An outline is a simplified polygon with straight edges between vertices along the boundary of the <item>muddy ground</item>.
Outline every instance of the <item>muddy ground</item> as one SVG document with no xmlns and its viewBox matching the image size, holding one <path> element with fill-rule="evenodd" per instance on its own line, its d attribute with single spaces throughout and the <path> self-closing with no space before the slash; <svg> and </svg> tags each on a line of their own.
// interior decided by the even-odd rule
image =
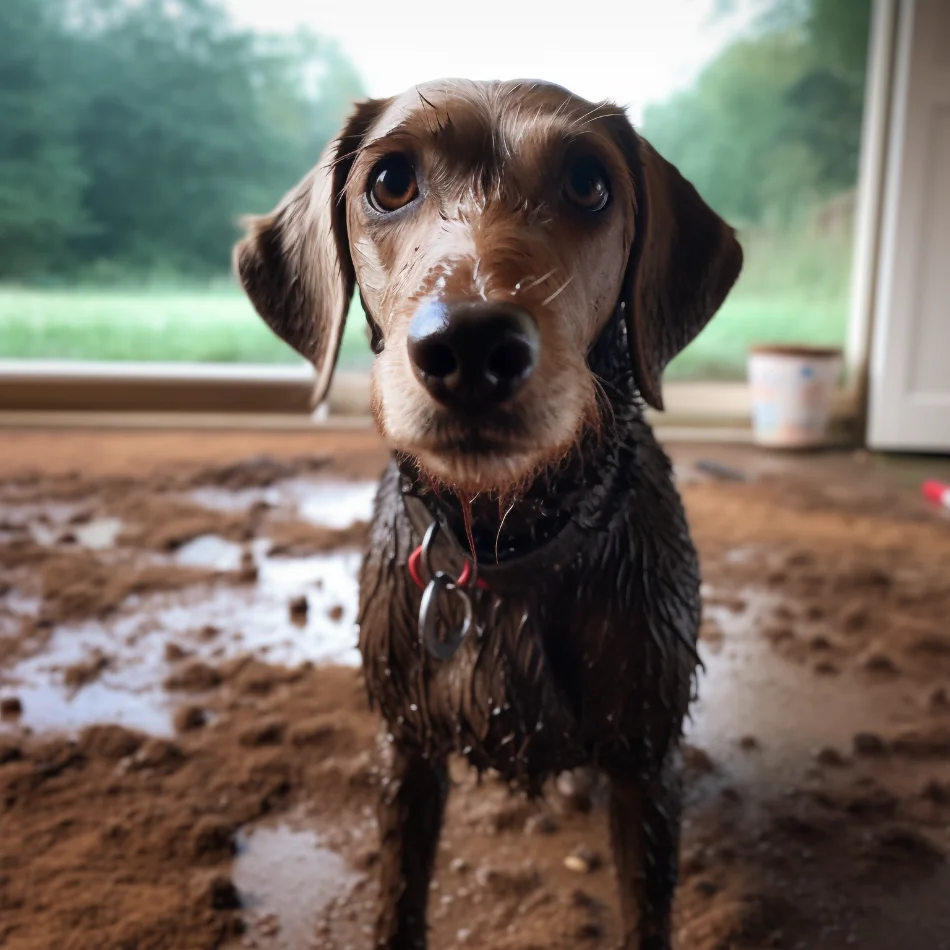
<svg viewBox="0 0 950 950">
<path fill-rule="evenodd" d="M 361 434 L 6 432 L 0 436 L 0 942 L 4 950 L 204 950 L 215 947 L 368 949 L 375 889 L 373 807 L 380 778 L 376 720 L 368 709 L 355 659 L 355 572 L 382 450 L 371 436 Z M 672 446 L 679 479 L 703 562 L 706 606 L 702 651 L 706 666 L 687 739 L 688 792 L 676 926 L 678 950 L 785 948 L 950 949 L 950 519 L 917 498 L 918 481 L 941 465 L 888 463 L 864 455 L 785 458 L 738 448 Z M 600 791 L 560 782 L 541 803 L 529 803 L 456 763 L 454 791 L 431 898 L 432 949 L 532 950 L 612 947 L 619 932 Z M 706 473 L 696 464 L 710 458 L 744 473 L 743 482 Z"/>
</svg>

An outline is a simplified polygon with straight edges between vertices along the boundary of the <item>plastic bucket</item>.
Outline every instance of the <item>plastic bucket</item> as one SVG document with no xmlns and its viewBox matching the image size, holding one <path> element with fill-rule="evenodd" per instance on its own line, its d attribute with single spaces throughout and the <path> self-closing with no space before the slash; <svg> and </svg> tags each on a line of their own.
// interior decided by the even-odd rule
<svg viewBox="0 0 950 950">
<path fill-rule="evenodd" d="M 748 358 L 748 370 L 751 395 L 754 440 L 758 445 L 788 448 L 806 448 L 824 444 L 842 356 L 841 349 L 790 345 L 772 345 L 751 347 Z"/>
</svg>

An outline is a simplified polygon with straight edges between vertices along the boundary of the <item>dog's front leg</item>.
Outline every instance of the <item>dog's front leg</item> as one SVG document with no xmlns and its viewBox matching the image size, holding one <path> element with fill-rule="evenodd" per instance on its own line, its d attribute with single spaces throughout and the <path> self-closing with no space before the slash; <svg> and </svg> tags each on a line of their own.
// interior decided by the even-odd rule
<svg viewBox="0 0 950 950">
<path fill-rule="evenodd" d="M 666 763 L 658 772 L 641 776 L 611 776 L 609 813 L 612 848 L 620 886 L 623 923 L 622 950 L 671 950 L 671 913 L 677 878 L 681 807 L 681 792 L 679 776 L 673 756 L 668 756 Z"/>
<path fill-rule="evenodd" d="M 395 748 L 390 773 L 380 799 L 378 817 L 380 841 L 380 911 L 376 927 L 376 947 L 387 950 L 425 950 L 427 937 L 426 910 L 431 876 L 449 787 L 447 767 L 444 759 L 424 757 L 418 750 Z"/>
</svg>

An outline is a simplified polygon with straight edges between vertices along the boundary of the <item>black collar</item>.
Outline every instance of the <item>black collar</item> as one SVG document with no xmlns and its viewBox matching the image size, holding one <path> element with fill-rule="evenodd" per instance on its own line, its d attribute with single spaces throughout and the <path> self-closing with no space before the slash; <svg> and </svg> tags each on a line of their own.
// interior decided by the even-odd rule
<svg viewBox="0 0 950 950">
<path fill-rule="evenodd" d="M 602 464 L 624 441 L 625 430 L 641 421 L 641 403 L 634 385 L 624 322 L 618 307 L 589 352 L 588 363 L 602 385 L 612 412 L 610 435 L 585 435 L 585 440 L 555 471 L 542 475 L 507 512 L 498 510 L 497 501 L 476 501 L 472 514 L 472 530 L 478 574 L 494 586 L 540 568 L 557 571 L 572 560 L 586 533 L 612 513 L 603 509 L 617 478 L 618 465 Z M 454 575 L 473 557 L 458 500 L 440 498 L 417 475 L 409 462 L 401 465 L 403 502 L 415 530 L 421 538 L 434 521 L 440 525 L 435 551 Z M 623 462 L 627 465 L 636 464 L 633 456 Z"/>
</svg>

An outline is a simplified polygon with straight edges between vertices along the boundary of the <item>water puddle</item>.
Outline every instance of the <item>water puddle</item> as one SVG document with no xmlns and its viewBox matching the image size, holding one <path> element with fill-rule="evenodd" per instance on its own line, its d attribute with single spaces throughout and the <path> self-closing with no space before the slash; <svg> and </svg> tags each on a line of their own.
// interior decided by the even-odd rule
<svg viewBox="0 0 950 950">
<path fill-rule="evenodd" d="M 225 512 L 233 512 L 245 510 L 256 504 L 264 504 L 270 507 L 278 507 L 281 503 L 285 492 L 276 486 L 264 488 L 247 488 L 234 490 L 212 486 L 204 486 L 190 490 L 187 497 L 198 505 L 211 510 Z"/>
<path fill-rule="evenodd" d="M 89 550 L 103 564 L 130 557 L 142 562 L 213 570 L 230 577 L 181 589 L 131 596 L 107 618 L 60 625 L 24 648 L 36 651 L 0 670 L 2 696 L 18 696 L 23 706 L 22 718 L 0 722 L 0 730 L 18 728 L 75 730 L 105 720 L 163 735 L 171 734 L 175 704 L 189 697 L 163 687 L 179 656 L 216 665 L 247 654 L 267 662 L 292 667 L 306 661 L 354 665 L 360 660 L 356 649 L 357 573 L 361 555 L 350 550 L 296 558 L 268 558 L 269 540 L 262 536 L 243 546 L 211 533 L 194 538 L 170 554 L 131 549 L 122 543 L 123 520 L 91 509 L 90 502 L 32 501 L 0 505 L 0 540 L 27 536 L 46 547 L 64 545 Z M 210 510 L 233 513 L 263 502 L 299 519 L 330 528 L 343 528 L 370 517 L 377 482 L 294 477 L 263 488 L 229 489 L 207 486 L 190 491 L 187 497 Z M 42 605 L 13 587 L 0 595 L 0 636 L 17 636 Z M 255 568 L 256 580 L 235 584 L 235 572 L 252 575 Z"/>
<path fill-rule="evenodd" d="M 114 546 L 123 527 L 123 523 L 119 518 L 102 517 L 74 526 L 71 532 L 79 546 L 92 550 L 103 550 Z"/>
<path fill-rule="evenodd" d="M 72 520 L 80 516 L 82 508 L 79 504 L 53 501 L 40 503 L 31 501 L 22 503 L 4 504 L 0 507 L 0 523 L 2 523 L 4 539 L 9 540 L 25 532 L 37 543 L 47 547 L 57 543 L 62 535 L 73 530 Z"/>
<path fill-rule="evenodd" d="M 206 568 L 222 571 L 234 571 L 240 567 L 243 551 L 240 545 L 215 535 L 202 535 L 184 544 L 176 551 L 175 560 L 181 566 Z"/>
<path fill-rule="evenodd" d="M 305 519 L 314 523 L 333 528 L 343 528 L 357 521 L 368 521 L 372 513 L 372 508 L 377 488 L 377 482 L 354 482 L 345 486 L 314 485 L 299 505 L 299 514 Z"/>
<path fill-rule="evenodd" d="M 332 528 L 344 528 L 355 522 L 369 520 L 378 483 L 374 481 L 342 482 L 295 478 L 264 488 L 251 488 L 232 491 L 211 486 L 198 487 L 189 493 L 189 498 L 201 506 L 214 510 L 231 512 L 247 509 L 256 503 L 291 510 L 298 516 L 313 523 Z"/>
<path fill-rule="evenodd" d="M 762 633 L 774 622 L 775 610 L 786 602 L 768 591 L 749 589 L 725 592 L 732 605 L 716 603 L 716 591 L 706 587 L 704 594 L 713 601 L 704 605 L 704 613 L 723 633 L 721 648 L 700 642 L 700 653 L 706 669 L 699 678 L 698 701 L 693 704 L 686 730 L 688 740 L 704 749 L 714 761 L 724 766 L 731 777 L 745 782 L 782 784 L 800 778 L 803 770 L 813 764 L 815 751 L 828 745 L 847 751 L 856 732 L 878 729 L 887 724 L 886 711 L 900 706 L 899 686 L 877 685 L 873 695 L 846 670 L 835 676 L 818 676 L 811 667 L 785 659 Z"/>
<path fill-rule="evenodd" d="M 262 538 L 252 546 L 258 571 L 257 583 L 245 586 L 218 585 L 209 590 L 200 588 L 185 589 L 172 596 L 142 598 L 135 613 L 147 613 L 150 623 L 171 635 L 185 635 L 209 626 L 221 631 L 208 645 L 197 645 L 198 653 L 237 655 L 247 652 L 263 654 L 271 662 L 293 666 L 305 661 L 355 664 L 360 661 L 356 650 L 357 572 L 362 555 L 352 551 L 289 559 L 264 557 L 260 551 L 270 543 Z M 290 615 L 290 600 L 305 596 L 307 612 Z"/>
<path fill-rule="evenodd" d="M 175 698 L 162 685 L 174 666 L 166 657 L 170 643 L 191 658 L 215 664 L 249 654 L 267 662 L 293 667 L 305 661 L 355 665 L 360 661 L 356 647 L 357 575 L 361 555 L 351 551 L 288 559 L 270 559 L 263 555 L 269 543 L 264 537 L 250 547 L 258 569 L 258 582 L 241 586 L 223 582 L 128 598 L 117 612 L 106 619 L 59 626 L 40 652 L 14 664 L 0 675 L 3 692 L 19 696 L 24 709 L 20 723 L 34 729 L 78 729 L 95 722 L 114 722 L 162 735 L 171 735 Z M 242 547 L 209 535 L 189 543 L 176 553 L 177 562 L 228 569 L 240 561 Z M 104 668 L 90 682 L 69 687 L 67 671 L 97 655 L 107 658 Z M 291 599 L 306 598 L 307 610 L 289 611 Z"/>
<path fill-rule="evenodd" d="M 286 822 L 270 827 L 258 827 L 238 835 L 232 878 L 244 909 L 251 945 L 281 950 L 294 950 L 314 946 L 315 932 L 323 913 L 334 899 L 344 897 L 359 877 L 339 854 L 323 846 L 320 837 L 312 830 L 295 828 Z"/>
<path fill-rule="evenodd" d="M 12 636 L 18 633 L 23 623 L 36 616 L 40 608 L 41 602 L 39 598 L 24 595 L 14 588 L 5 591 L 0 601 L 0 636 Z"/>
<path fill-rule="evenodd" d="M 73 544 L 89 550 L 102 551 L 114 546 L 124 526 L 121 519 L 113 517 L 90 518 L 87 509 L 76 503 L 55 502 L 45 503 L 30 502 L 22 504 L 0 504 L 0 543 L 9 543 L 25 536 L 43 547 L 52 547 L 62 544 Z"/>
<path fill-rule="evenodd" d="M 104 674 L 99 679 L 77 690 L 68 690 L 48 676 L 29 678 L 24 677 L 5 688 L 20 699 L 24 712 L 16 721 L 18 725 L 24 725 L 36 731 L 50 730 L 72 732 L 94 723 L 113 723 L 158 735 L 171 735 L 171 713 L 150 693 L 138 693 L 129 689 L 119 676 L 114 677 Z"/>
</svg>

